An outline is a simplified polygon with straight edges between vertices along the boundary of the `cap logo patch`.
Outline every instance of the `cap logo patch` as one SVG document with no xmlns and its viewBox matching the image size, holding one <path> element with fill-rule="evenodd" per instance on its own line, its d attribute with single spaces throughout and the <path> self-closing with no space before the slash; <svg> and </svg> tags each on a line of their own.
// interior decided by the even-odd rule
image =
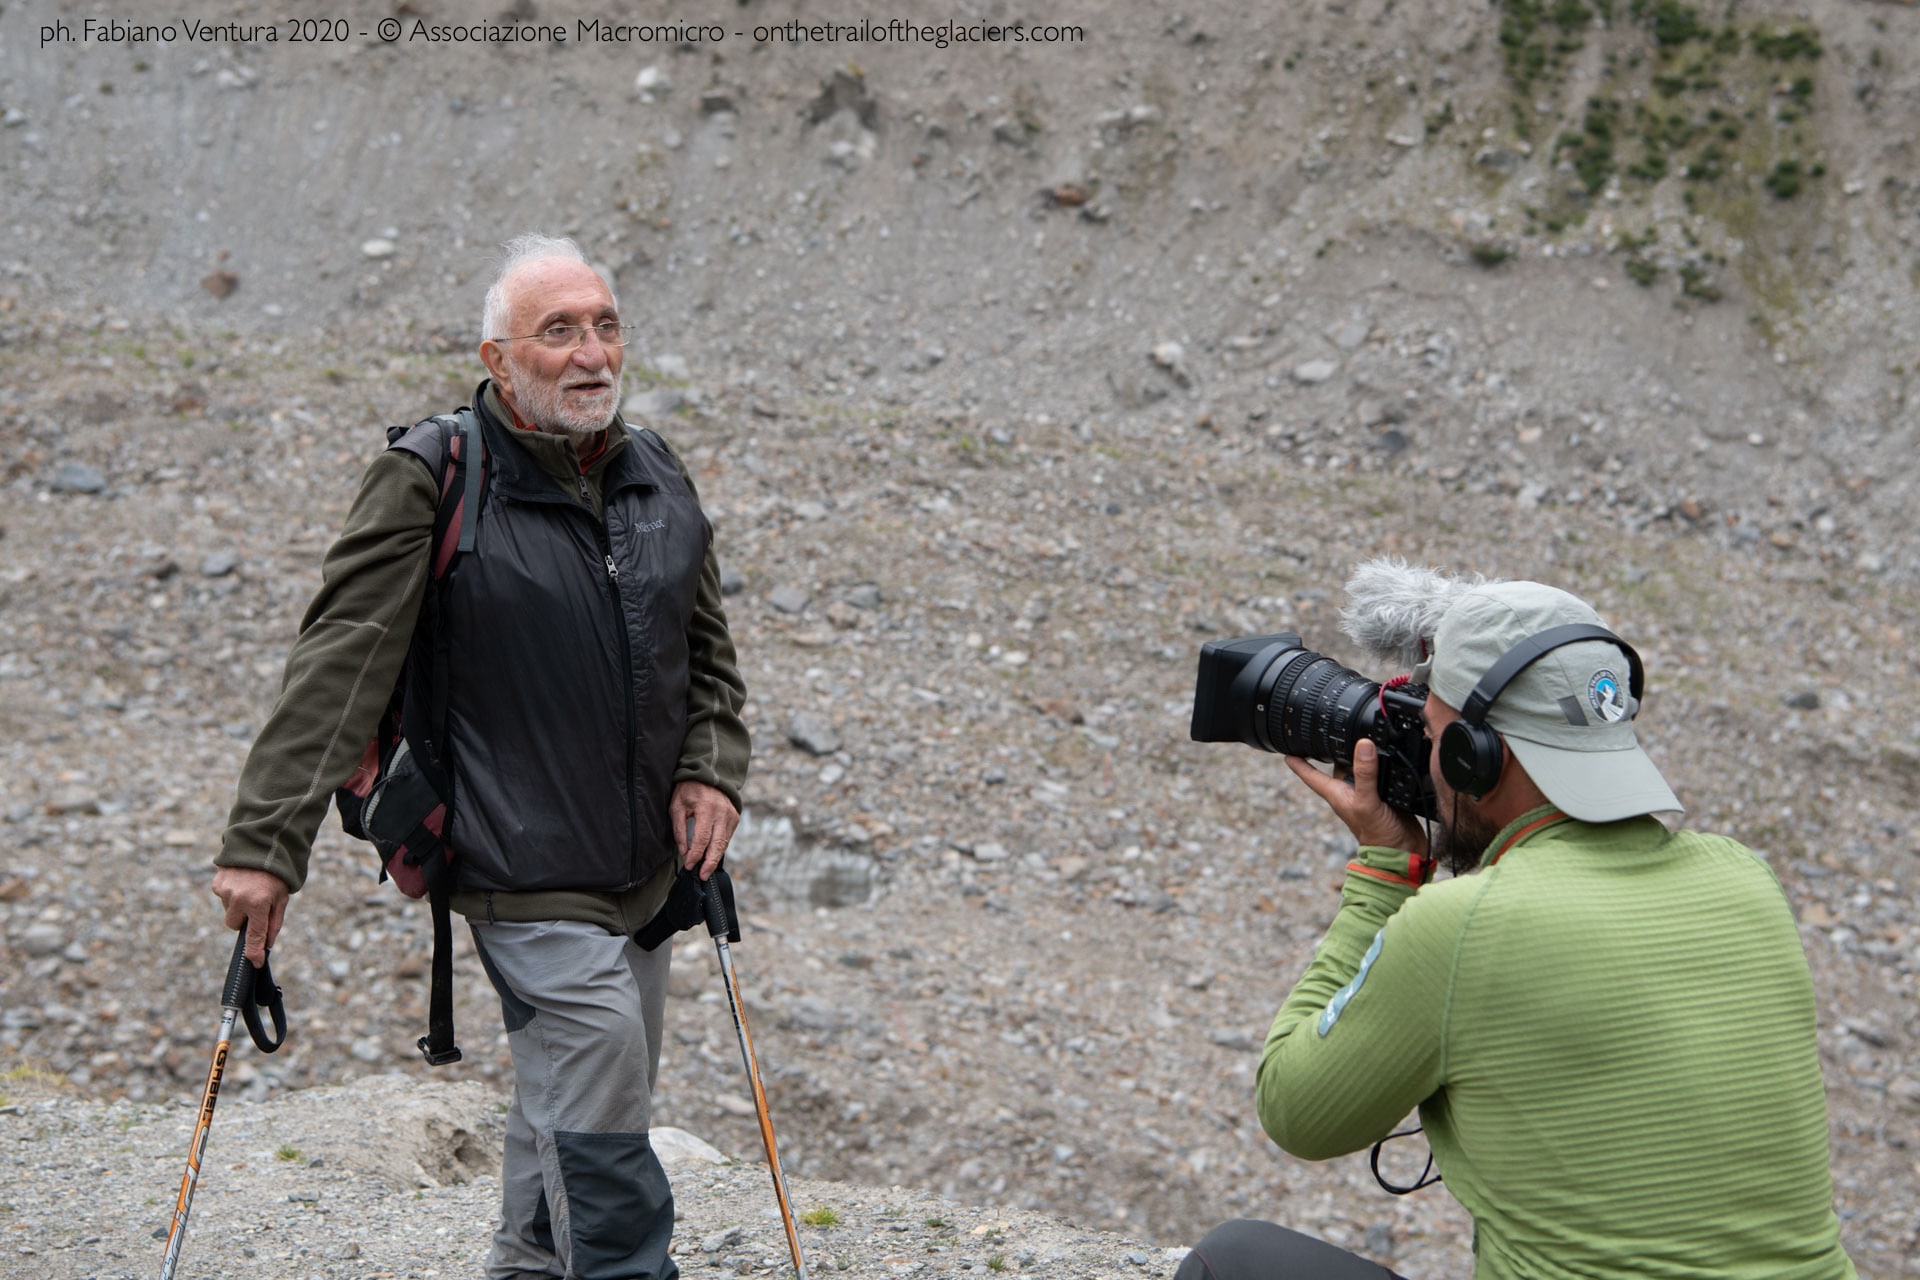
<svg viewBox="0 0 1920 1280">
<path fill-rule="evenodd" d="M 1590 680 L 1588 688 L 1588 701 L 1602 722 L 1614 723 L 1627 719 L 1629 712 L 1628 702 L 1615 674 L 1609 669 L 1600 669 Z"/>
</svg>

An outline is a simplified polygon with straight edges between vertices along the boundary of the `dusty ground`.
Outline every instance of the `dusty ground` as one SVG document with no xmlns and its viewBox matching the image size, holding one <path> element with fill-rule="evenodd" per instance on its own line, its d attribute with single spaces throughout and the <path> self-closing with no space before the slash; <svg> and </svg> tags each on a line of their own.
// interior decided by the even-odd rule
<svg viewBox="0 0 1920 1280">
<path fill-rule="evenodd" d="M 1658 50 L 1623 14 L 1527 94 L 1531 140 L 1520 137 L 1495 14 L 1472 5 L 1362 3 L 1250 26 L 1216 5 L 1173 16 L 1062 6 L 1081 43 L 913 50 L 724 40 L 680 47 L 175 44 L 39 43 L 39 28 L 93 12 L 48 4 L 0 9 L 0 444 L 1 1058 L 62 1074 L 83 1096 L 147 1106 L 198 1092 L 226 953 L 204 880 L 240 760 L 271 699 L 292 627 L 379 427 L 465 399 L 489 246 L 527 225 L 569 231 L 612 270 L 647 335 L 629 391 L 693 463 L 720 538 L 758 748 L 742 867 L 750 935 L 738 951 L 791 1173 L 1048 1211 L 1167 1247 L 1236 1212 L 1274 1217 L 1362 1248 L 1414 1277 L 1466 1271 L 1465 1219 L 1440 1192 L 1391 1201 L 1355 1158 L 1313 1167 L 1276 1154 L 1247 1101 L 1257 1038 L 1332 907 L 1342 844 L 1268 758 L 1185 740 L 1195 651 L 1206 638 L 1288 628 L 1353 661 L 1333 617 L 1349 565 L 1384 550 L 1456 568 L 1552 579 L 1588 596 L 1648 659 L 1647 740 L 1700 824 L 1764 850 L 1796 903 L 1818 990 L 1844 1236 L 1864 1276 L 1920 1274 L 1920 1064 L 1916 1064 L 1920 760 L 1915 482 L 1917 10 L 1841 0 L 1808 8 L 1824 54 L 1799 66 L 1732 57 L 1706 97 L 1762 111 L 1740 143 L 1756 166 L 1792 145 L 1825 169 L 1792 199 L 1745 186 L 1613 177 L 1557 232 L 1577 173 L 1552 161 L 1592 94 L 1630 95 Z M 277 959 L 297 1034 L 281 1056 L 236 1058 L 238 1096 L 262 1099 L 407 1062 L 424 1016 L 425 923 L 329 824 Z M 735 1153 L 754 1149 L 731 1032 L 699 947 L 682 948 L 661 1115 Z M 496 1014 L 463 942 L 460 989 L 466 1079 L 506 1080 Z M 1746 5 L 1707 16 L 1745 31 L 1791 28 L 1792 14 Z M 714 5 L 728 32 L 794 11 Z M 391 13 L 347 4 L 355 31 Z M 42 1233 L 16 1206 L 0 1231 Z"/>
</svg>

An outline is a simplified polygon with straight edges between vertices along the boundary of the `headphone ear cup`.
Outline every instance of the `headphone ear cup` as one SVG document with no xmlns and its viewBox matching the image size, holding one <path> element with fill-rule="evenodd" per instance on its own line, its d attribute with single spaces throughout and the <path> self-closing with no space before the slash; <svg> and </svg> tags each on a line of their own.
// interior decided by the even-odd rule
<svg viewBox="0 0 1920 1280">
<path fill-rule="evenodd" d="M 1491 791 L 1498 782 L 1504 757 L 1498 734 L 1487 726 L 1456 719 L 1442 730 L 1439 752 L 1442 777 L 1452 789 L 1477 799 Z"/>
</svg>

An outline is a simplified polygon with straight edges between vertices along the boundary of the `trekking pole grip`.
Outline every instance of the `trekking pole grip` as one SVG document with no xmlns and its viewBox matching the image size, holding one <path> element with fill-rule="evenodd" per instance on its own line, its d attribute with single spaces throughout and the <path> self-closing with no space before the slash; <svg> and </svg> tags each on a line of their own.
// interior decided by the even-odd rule
<svg viewBox="0 0 1920 1280">
<path fill-rule="evenodd" d="M 249 1003 L 253 987 L 254 971 L 245 954 L 247 931 L 244 925 L 238 930 L 222 998 L 222 1007 L 241 1008 Z"/>
<path fill-rule="evenodd" d="M 731 931 L 720 887 L 715 879 L 710 879 L 702 884 L 702 900 L 707 926 L 712 937 L 721 940 L 726 940 Z"/>
<path fill-rule="evenodd" d="M 286 1031 L 286 1015 L 281 991 L 273 981 L 267 957 L 257 969 L 245 957 L 246 929 L 244 925 L 238 932 L 222 998 L 222 1007 L 238 1009 L 256 1047 L 265 1053 L 274 1053 L 284 1042 Z M 263 1008 L 267 1010 L 274 1027 L 274 1036 L 269 1039 L 258 1011 Z"/>
</svg>

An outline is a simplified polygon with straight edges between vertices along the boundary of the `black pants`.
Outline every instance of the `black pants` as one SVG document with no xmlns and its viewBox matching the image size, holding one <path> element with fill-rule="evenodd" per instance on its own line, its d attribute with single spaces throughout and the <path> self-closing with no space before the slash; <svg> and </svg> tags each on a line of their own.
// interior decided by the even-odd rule
<svg viewBox="0 0 1920 1280">
<path fill-rule="evenodd" d="M 1394 1272 L 1319 1240 L 1264 1221 L 1243 1219 L 1227 1222 L 1209 1232 L 1176 1270 L 1174 1280 L 1404 1280 Z"/>
</svg>

